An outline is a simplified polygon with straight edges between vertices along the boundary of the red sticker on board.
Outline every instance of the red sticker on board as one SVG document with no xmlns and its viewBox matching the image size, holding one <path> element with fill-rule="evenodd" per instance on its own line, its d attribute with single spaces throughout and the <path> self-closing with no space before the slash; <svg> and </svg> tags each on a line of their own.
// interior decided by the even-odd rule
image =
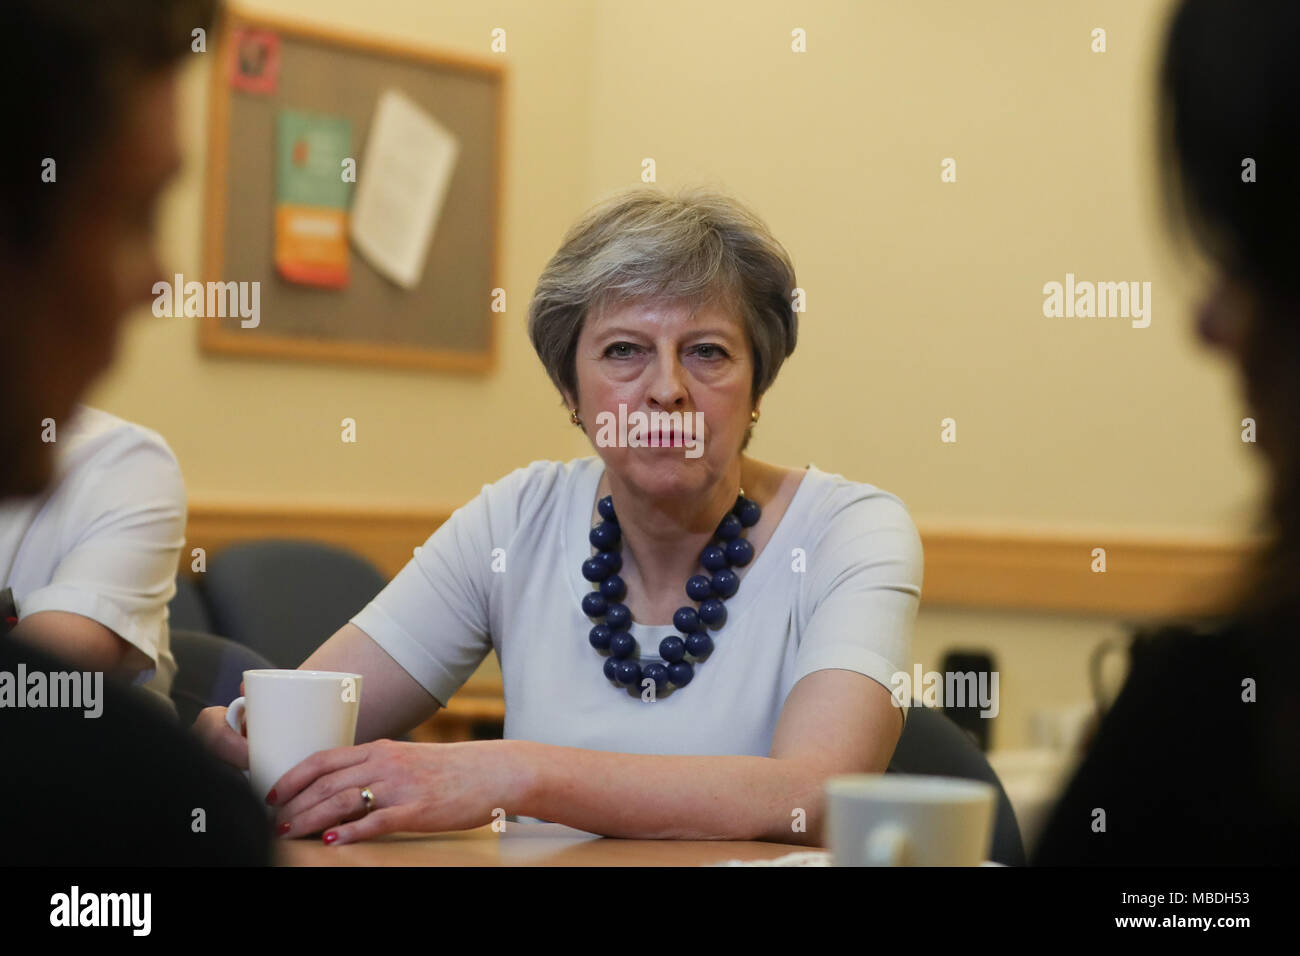
<svg viewBox="0 0 1300 956">
<path fill-rule="evenodd" d="M 280 63 L 280 40 L 277 34 L 268 31 L 245 28 L 236 28 L 233 32 L 229 75 L 231 87 L 246 92 L 265 95 L 276 91 Z"/>
</svg>

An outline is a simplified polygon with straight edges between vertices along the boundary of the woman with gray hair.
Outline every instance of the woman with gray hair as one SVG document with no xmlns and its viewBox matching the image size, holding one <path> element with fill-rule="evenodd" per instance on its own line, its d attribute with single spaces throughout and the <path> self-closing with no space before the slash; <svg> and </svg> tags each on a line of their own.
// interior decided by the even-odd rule
<svg viewBox="0 0 1300 956">
<path fill-rule="evenodd" d="M 283 776 L 268 795 L 282 836 L 322 833 L 326 843 L 347 843 L 394 831 L 442 831 L 480 826 L 506 814 L 618 837 L 819 842 L 823 783 L 833 773 L 884 771 L 901 732 L 906 710 L 889 692 L 895 673 L 906 672 L 922 574 L 920 539 L 902 502 L 882 490 L 818 470 L 781 467 L 743 455 L 759 417 L 759 403 L 796 344 L 795 277 L 789 257 L 760 220 L 730 198 L 697 190 L 671 198 L 646 188 L 618 196 L 595 208 L 571 229 L 540 278 L 528 315 L 531 340 L 576 425 L 592 440 L 596 455 L 568 462 L 537 461 L 490 485 L 440 527 L 387 587 L 301 666 L 365 675 L 356 746 L 316 753 Z M 448 744 L 391 742 L 444 704 L 493 649 L 501 660 L 506 714 L 504 739 Z M 247 766 L 247 742 L 225 726 L 225 708 L 211 708 L 198 719 L 199 731 L 227 761 Z"/>
</svg>

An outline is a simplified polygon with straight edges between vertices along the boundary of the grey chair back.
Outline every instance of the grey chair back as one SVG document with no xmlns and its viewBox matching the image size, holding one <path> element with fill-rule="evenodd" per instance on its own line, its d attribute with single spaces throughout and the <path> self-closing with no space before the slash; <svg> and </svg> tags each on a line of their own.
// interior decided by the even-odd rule
<svg viewBox="0 0 1300 956">
<path fill-rule="evenodd" d="M 171 689 L 171 698 L 176 707 L 183 727 L 191 725 L 201 710 L 209 706 L 226 705 L 240 694 L 240 685 L 243 671 L 273 667 L 268 660 L 248 647 L 215 635 L 176 629 L 172 629 L 170 636 L 172 653 L 177 663 L 177 671 Z"/>
<path fill-rule="evenodd" d="M 215 629 L 199 587 L 193 579 L 184 575 L 178 575 L 176 579 L 176 593 L 169 603 L 169 620 L 171 628 L 203 633 L 213 633 Z"/>
<path fill-rule="evenodd" d="M 914 706 L 908 709 L 907 721 L 887 772 L 907 774 L 946 776 L 984 781 L 996 789 L 996 813 L 990 858 L 995 862 L 1010 866 L 1025 866 L 1026 860 L 1020 831 L 1013 808 L 997 775 L 984 755 L 971 738 L 941 710 Z"/>
<path fill-rule="evenodd" d="M 341 548 L 310 541 L 268 539 L 232 545 L 209 558 L 203 591 L 216 632 L 256 650 L 278 668 L 298 668 L 318 647 L 366 605 L 388 582 L 383 575 L 364 558 Z"/>
</svg>

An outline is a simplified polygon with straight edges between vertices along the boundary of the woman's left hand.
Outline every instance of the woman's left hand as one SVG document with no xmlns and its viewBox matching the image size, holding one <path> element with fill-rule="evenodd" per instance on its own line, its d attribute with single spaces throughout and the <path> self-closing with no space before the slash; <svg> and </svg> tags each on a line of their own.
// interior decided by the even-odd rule
<svg viewBox="0 0 1300 956">
<path fill-rule="evenodd" d="M 385 739 L 365 744 L 322 751 L 305 759 L 276 782 L 267 801 L 277 808 L 275 822 L 279 836 L 294 837 L 325 831 L 324 840 L 332 845 L 354 842 L 397 831 L 438 832 L 473 828 L 521 811 L 509 805 L 516 800 L 524 775 L 515 741 L 495 740 L 442 744 L 397 742 Z M 368 787 L 373 795 L 373 809 L 366 814 L 361 790 Z"/>
</svg>

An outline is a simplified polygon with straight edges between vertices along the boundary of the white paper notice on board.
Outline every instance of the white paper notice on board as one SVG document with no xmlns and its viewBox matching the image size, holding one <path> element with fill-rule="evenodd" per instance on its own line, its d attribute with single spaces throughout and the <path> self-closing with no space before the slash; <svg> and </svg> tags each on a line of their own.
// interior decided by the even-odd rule
<svg viewBox="0 0 1300 956">
<path fill-rule="evenodd" d="M 408 290 L 418 284 L 426 263 L 428 250 L 460 150 L 459 140 L 428 113 L 397 89 L 388 89 L 379 96 L 363 159 L 358 172 L 357 188 L 350 218 L 350 233 L 354 245 L 377 271 Z"/>
</svg>

